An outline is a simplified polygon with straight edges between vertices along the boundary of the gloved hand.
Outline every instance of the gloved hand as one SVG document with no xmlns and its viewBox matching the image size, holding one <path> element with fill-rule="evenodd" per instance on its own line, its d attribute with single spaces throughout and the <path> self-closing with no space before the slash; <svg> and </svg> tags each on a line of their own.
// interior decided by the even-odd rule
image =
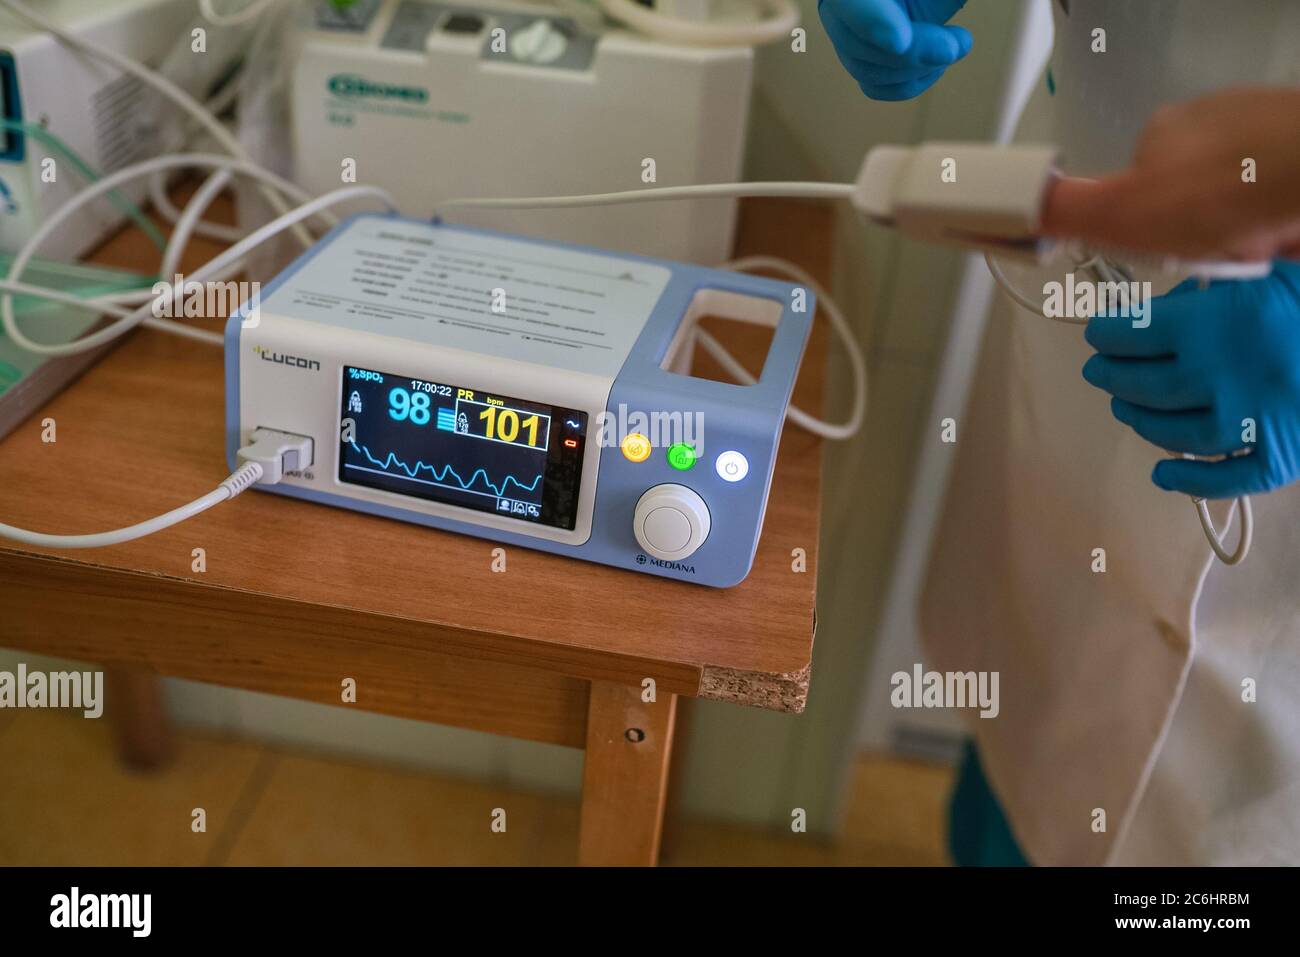
<svg viewBox="0 0 1300 957">
<path fill-rule="evenodd" d="M 894 101 L 914 98 L 935 82 L 948 67 L 965 56 L 972 46 L 971 34 L 964 27 L 943 25 L 964 5 L 965 0 L 818 0 L 820 18 L 843 66 L 858 82 L 863 93 L 872 99 Z"/>
<path fill-rule="evenodd" d="M 1202 290 L 1191 280 L 1150 302 L 1150 326 L 1135 329 L 1130 318 L 1099 315 L 1088 322 L 1085 339 L 1099 352 L 1083 365 L 1084 380 L 1112 394 L 1112 412 L 1118 420 L 1161 449 L 1210 457 L 1248 450 L 1248 454 L 1210 462 L 1175 459 L 1158 462 L 1151 478 L 1158 487 L 1207 498 L 1227 498 L 1276 489 L 1300 478 L 1300 262 L 1278 260 L 1270 277 L 1252 281 L 1219 281 Z"/>
</svg>

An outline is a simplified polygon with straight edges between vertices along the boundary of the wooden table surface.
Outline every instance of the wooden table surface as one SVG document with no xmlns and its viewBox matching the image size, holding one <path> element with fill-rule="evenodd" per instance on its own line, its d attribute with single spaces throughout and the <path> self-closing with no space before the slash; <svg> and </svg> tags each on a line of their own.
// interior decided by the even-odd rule
<svg viewBox="0 0 1300 957">
<path fill-rule="evenodd" d="M 457 724 L 579 746 L 591 679 L 635 686 L 653 677 L 660 691 L 798 712 L 809 693 L 820 504 L 821 442 L 794 426 L 785 430 L 755 568 L 741 586 L 719 591 L 515 547 L 507 548 L 507 572 L 492 572 L 494 542 L 252 491 L 157 535 L 107 549 L 55 552 L 0 542 L 0 581 L 7 604 L 0 628 L 0 644 L 338 704 L 340 675 L 355 677 L 368 709 L 419 717 L 458 714 Z M 147 329 L 135 332 L 39 413 L 0 442 L 0 516 L 8 523 L 53 533 L 93 532 L 137 522 L 196 498 L 225 478 L 221 349 Z M 736 253 L 769 253 L 795 260 L 824 281 L 829 274 L 830 216 L 826 207 L 790 201 L 754 201 L 743 205 Z M 818 321 L 796 392 L 797 405 L 819 411 L 825 362 L 826 324 Z M 152 271 L 158 253 L 134 229 L 107 243 L 95 262 Z M 186 266 L 190 269 L 215 253 L 213 244 L 195 240 Z M 42 442 L 42 419 L 55 419 L 58 441 Z M 792 571 L 792 550 L 805 549 L 807 572 Z M 735 350 L 756 371 L 757 349 Z M 204 549 L 206 570 L 194 571 L 194 549 Z"/>
</svg>

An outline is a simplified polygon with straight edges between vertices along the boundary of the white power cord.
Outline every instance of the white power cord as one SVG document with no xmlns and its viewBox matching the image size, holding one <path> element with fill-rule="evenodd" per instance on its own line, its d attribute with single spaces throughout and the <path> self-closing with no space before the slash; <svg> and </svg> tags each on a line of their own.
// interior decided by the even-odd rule
<svg viewBox="0 0 1300 957">
<path fill-rule="evenodd" d="M 435 216 L 448 209 L 484 208 L 489 209 L 535 209 L 592 207 L 606 205 L 709 198 L 768 197 L 831 199 L 850 199 L 857 188 L 853 185 L 818 182 L 749 182 L 653 187 L 607 193 L 536 197 L 490 198 L 459 198 L 439 203 L 435 210 Z"/>
<path fill-rule="evenodd" d="M 169 178 L 166 171 L 158 171 L 148 180 L 148 195 L 155 212 L 165 220 L 174 225 L 181 215 L 168 194 Z M 203 103 L 204 108 L 216 118 L 235 105 L 241 93 L 247 73 L 241 66 L 235 76 L 228 78 L 220 90 Z M 194 230 L 197 235 L 228 244 L 238 241 L 244 233 L 236 226 L 202 220 L 196 224 Z M 208 152 L 193 141 L 192 136 L 184 135 L 183 142 L 177 148 L 183 146 L 193 152 Z"/>
<path fill-rule="evenodd" d="M 179 271 L 182 258 L 191 236 L 195 233 L 203 215 L 217 195 L 221 193 L 231 181 L 231 172 L 227 169 L 217 169 L 198 188 L 175 223 L 167 243 L 158 273 L 162 277 L 172 277 Z M 235 242 L 243 238 L 241 234 Z"/>
<path fill-rule="evenodd" d="M 1038 315 L 1045 315 L 1043 304 L 1032 300 L 1009 280 L 999 261 L 987 250 L 984 254 L 985 262 L 995 282 L 1008 297 L 1025 310 Z M 1087 324 L 1088 317 L 1064 317 L 1049 316 L 1056 321 L 1072 324 Z"/>
<path fill-rule="evenodd" d="M 1248 556 L 1253 540 L 1253 509 L 1249 496 L 1242 495 L 1235 498 L 1235 508 L 1240 520 L 1240 529 L 1236 548 L 1229 552 L 1224 542 L 1224 535 L 1216 529 L 1205 498 L 1193 496 L 1192 501 L 1205 537 L 1214 555 L 1224 564 L 1230 566 L 1238 565 Z M 984 258 L 994 281 L 1011 300 L 1030 313 L 1060 322 L 1079 325 L 1088 323 L 1090 317 L 1051 316 L 1046 313 L 1041 302 L 1034 301 L 1010 282 L 999 262 L 987 251 Z M 1095 254 L 1074 264 L 1076 269 L 1091 269 L 1103 282 L 1128 284 L 1129 279 L 1099 254 Z"/>
<path fill-rule="evenodd" d="M 1232 552 L 1228 552 L 1223 542 L 1223 537 L 1215 528 L 1206 498 L 1192 498 L 1204 533 L 1213 552 L 1222 563 L 1229 566 L 1237 565 L 1248 556 L 1253 540 L 1253 508 L 1249 495 L 1236 497 L 1235 504 L 1240 520 L 1240 528 L 1237 546 Z"/>
<path fill-rule="evenodd" d="M 720 268 L 743 272 L 762 270 L 777 272 L 793 279 L 814 292 L 818 305 L 824 308 L 833 330 L 843 343 L 850 365 L 853 384 L 853 400 L 849 417 L 844 423 L 827 423 L 792 405 L 787 406 L 787 419 L 809 432 L 831 440 L 849 439 L 859 431 L 865 416 L 868 391 L 868 377 L 864 356 L 849 324 L 840 307 L 825 289 L 809 274 L 797 265 L 780 258 L 768 256 L 751 256 L 724 263 Z M 753 384 L 758 380 L 708 332 L 697 327 L 695 334 L 696 340 L 733 377 L 745 384 Z"/>
<path fill-rule="evenodd" d="M 308 437 L 261 427 L 252 433 L 250 443 L 237 452 L 239 467 L 210 492 L 187 504 L 146 521 L 111 531 L 79 535 L 61 535 L 36 532 L 0 523 L 0 536 L 34 546 L 71 549 L 102 547 L 126 542 L 153 534 L 197 515 L 222 502 L 235 497 L 254 484 L 272 485 L 280 482 L 285 472 L 305 468 L 312 464 L 314 449 L 313 441 Z"/>
<path fill-rule="evenodd" d="M 29 545 L 51 548 L 77 549 L 102 547 L 122 543 L 153 534 L 199 514 L 222 502 L 235 497 L 262 477 L 264 467 L 256 462 L 247 462 L 223 480 L 216 488 L 194 501 L 156 517 L 127 527 L 99 533 L 76 535 L 61 535 L 36 532 L 0 523 L 0 536 Z"/>
<path fill-rule="evenodd" d="M 167 179 L 165 171 L 159 171 L 150 176 L 148 183 L 149 198 L 154 210 L 167 221 L 175 225 L 183 213 L 172 202 L 167 192 Z M 236 226 L 203 220 L 195 225 L 194 234 L 220 242 L 233 243 L 242 238 L 245 233 Z"/>
<path fill-rule="evenodd" d="M 123 301 L 135 304 L 143 300 L 152 300 L 153 294 L 150 289 L 90 299 L 48 288 L 5 279 L 0 281 L 0 291 L 56 302 L 100 315 L 109 314 L 127 318 L 133 314 L 132 310 L 120 308 L 116 303 Z M 161 319 L 150 317 L 141 324 L 183 337 L 220 346 L 224 341 L 220 334 Z"/>
</svg>

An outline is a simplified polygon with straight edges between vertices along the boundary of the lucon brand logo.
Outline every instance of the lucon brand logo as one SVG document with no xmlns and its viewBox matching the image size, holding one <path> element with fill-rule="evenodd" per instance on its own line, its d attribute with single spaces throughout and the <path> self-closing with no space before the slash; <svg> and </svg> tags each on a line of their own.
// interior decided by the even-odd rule
<svg viewBox="0 0 1300 957">
<path fill-rule="evenodd" d="M 428 90 L 422 87 L 393 84 L 370 80 L 357 74 L 336 74 L 328 78 L 327 87 L 333 95 L 343 98 L 361 98 L 394 99 L 412 102 L 427 102 L 429 97 Z"/>
<path fill-rule="evenodd" d="M 314 371 L 320 370 L 321 366 L 319 361 L 291 355 L 279 353 L 261 346 L 254 346 L 253 350 L 262 360 L 288 366 Z"/>
</svg>

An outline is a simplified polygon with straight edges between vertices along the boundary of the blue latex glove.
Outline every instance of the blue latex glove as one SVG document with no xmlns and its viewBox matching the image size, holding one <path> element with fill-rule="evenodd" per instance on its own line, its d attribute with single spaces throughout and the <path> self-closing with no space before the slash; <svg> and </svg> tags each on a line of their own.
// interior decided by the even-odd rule
<svg viewBox="0 0 1300 957">
<path fill-rule="evenodd" d="M 963 27 L 943 25 L 964 5 L 965 0 L 818 0 L 818 12 L 842 64 L 858 83 L 863 93 L 872 99 L 892 101 L 914 98 L 934 83 L 948 67 L 965 56 L 972 46 L 971 34 Z"/>
<path fill-rule="evenodd" d="M 1270 491 L 1300 479 L 1300 263 L 1278 261 L 1270 277 L 1253 281 L 1219 281 L 1202 290 L 1192 280 L 1151 301 L 1150 326 L 1136 329 L 1129 318 L 1097 316 L 1087 324 L 1086 339 L 1098 352 L 1082 367 L 1084 380 L 1112 394 L 1113 416 L 1159 448 L 1205 456 L 1227 455 L 1247 448 L 1251 454 L 1210 462 L 1176 459 L 1159 462 L 1151 476 L 1158 487 L 1209 499 Z M 1254 442 L 1247 441 L 1245 418 L 1255 422 Z"/>
</svg>

